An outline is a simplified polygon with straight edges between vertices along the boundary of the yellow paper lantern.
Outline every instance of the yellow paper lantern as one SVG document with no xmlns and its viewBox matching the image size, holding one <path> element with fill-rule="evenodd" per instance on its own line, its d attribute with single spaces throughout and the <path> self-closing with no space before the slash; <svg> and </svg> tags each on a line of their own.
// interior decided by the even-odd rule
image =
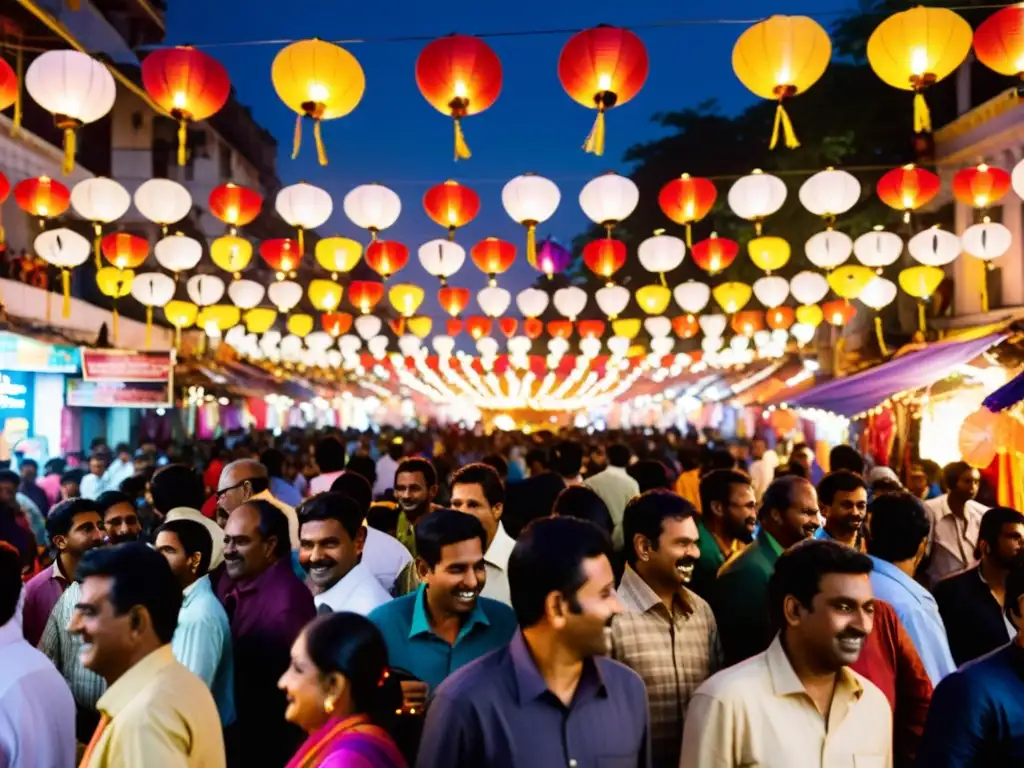
<svg viewBox="0 0 1024 768">
<path fill-rule="evenodd" d="M 727 282 L 719 285 L 712 290 L 712 294 L 718 304 L 728 315 L 741 311 L 749 301 L 752 296 L 752 289 L 749 285 L 739 282 Z"/>
<path fill-rule="evenodd" d="M 196 324 L 205 330 L 208 335 L 215 336 L 222 334 L 239 323 L 241 319 L 241 312 L 239 308 L 233 305 L 218 304 L 205 307 L 200 310 L 196 319 Z"/>
<path fill-rule="evenodd" d="M 178 300 L 170 300 L 163 308 L 166 320 L 175 328 L 175 345 L 180 347 L 181 329 L 190 327 L 194 324 L 198 314 L 198 307 L 190 302 Z"/>
<path fill-rule="evenodd" d="M 330 272 L 332 279 L 337 279 L 339 273 L 346 273 L 352 270 L 360 260 L 363 249 L 362 244 L 349 238 L 341 237 L 327 237 L 318 241 L 315 247 L 315 258 L 322 267 Z"/>
<path fill-rule="evenodd" d="M 737 41 L 733 49 L 732 62 L 736 75 L 747 88 L 760 97 L 778 102 L 770 145 L 771 150 L 776 147 L 781 129 L 787 147 L 793 149 L 800 146 L 783 104 L 783 100 L 804 92 L 823 75 L 831 57 L 831 43 L 827 32 L 813 19 L 803 16 L 775 15 L 748 28 Z"/>
<path fill-rule="evenodd" d="M 116 345 L 118 337 L 119 319 L 119 314 L 117 306 L 117 299 L 122 298 L 130 293 L 135 271 L 128 269 L 119 269 L 115 267 L 109 266 L 98 270 L 96 276 L 97 285 L 102 293 L 112 299 L 112 323 L 111 327 L 112 341 Z"/>
<path fill-rule="evenodd" d="M 293 144 L 292 158 L 297 158 L 301 142 L 302 120 L 305 116 L 314 122 L 314 135 L 319 163 L 326 166 L 327 158 L 321 135 L 321 121 L 341 117 L 351 112 L 359 104 L 365 89 L 365 76 L 360 65 L 353 55 L 339 46 L 317 39 L 309 39 L 290 44 L 279 52 L 273 61 L 271 76 L 274 87 L 280 99 L 297 114 Z"/>
<path fill-rule="evenodd" d="M 237 279 L 241 271 L 247 267 L 253 257 L 253 248 L 251 243 L 247 240 L 238 236 L 226 235 L 213 240 L 210 244 L 210 252 L 211 258 L 215 265 L 221 269 L 232 274 Z"/>
<path fill-rule="evenodd" d="M 642 324 L 640 319 L 632 318 L 628 319 L 619 319 L 612 322 L 612 327 L 614 335 L 629 339 L 635 338 L 641 330 Z"/>
<path fill-rule="evenodd" d="M 389 289 L 388 298 L 393 307 L 404 317 L 411 317 L 416 311 L 424 300 L 425 294 L 423 289 L 418 286 L 411 284 L 396 284 Z"/>
<path fill-rule="evenodd" d="M 824 313 L 820 306 L 816 304 L 798 306 L 796 310 L 796 316 L 797 322 L 811 327 L 816 328 L 824 321 Z"/>
<path fill-rule="evenodd" d="M 264 333 L 270 330 L 276 321 L 277 315 L 277 311 L 270 308 L 256 307 L 245 313 L 244 320 L 247 332 L 251 333 L 260 334 Z"/>
<path fill-rule="evenodd" d="M 629 347 L 627 351 L 626 357 L 631 358 L 646 357 L 648 354 L 648 349 L 643 344 L 634 344 Z"/>
<path fill-rule="evenodd" d="M 828 283 L 839 298 L 850 300 L 858 298 L 863 290 L 876 276 L 875 271 L 863 265 L 847 265 L 838 267 L 827 276 Z"/>
<path fill-rule="evenodd" d="M 783 267 L 790 260 L 791 248 L 787 241 L 781 237 L 769 236 L 763 236 L 752 239 L 747 246 L 749 255 L 753 263 L 768 274 Z"/>
<path fill-rule="evenodd" d="M 640 287 L 635 293 L 636 301 L 643 311 L 650 315 L 663 315 L 667 309 L 671 299 L 672 293 L 668 287 L 658 284 L 653 284 Z"/>
<path fill-rule="evenodd" d="M 879 78 L 893 87 L 914 92 L 914 132 L 931 132 L 931 119 L 923 93 L 925 89 L 948 76 L 963 62 L 970 51 L 973 35 L 970 25 L 958 14 L 949 9 L 918 6 L 892 15 L 882 21 L 869 38 L 866 51 L 870 65 Z"/>
<path fill-rule="evenodd" d="M 343 287 L 339 284 L 330 280 L 314 279 L 309 284 L 307 292 L 311 302 L 315 308 L 323 312 L 333 312 L 340 304 L 343 293 Z"/>
<path fill-rule="evenodd" d="M 903 269 L 898 276 L 899 284 L 908 295 L 924 301 L 933 295 L 945 277 L 944 271 L 938 267 L 922 265 Z"/>
<path fill-rule="evenodd" d="M 314 321 L 313 317 L 307 314 L 293 314 L 288 317 L 286 325 L 288 332 L 298 337 L 303 338 L 313 330 L 314 325 Z"/>
<path fill-rule="evenodd" d="M 432 331 L 432 319 L 427 316 L 418 316 L 410 318 L 407 322 L 406 327 L 409 332 L 420 339 L 424 339 Z"/>
</svg>

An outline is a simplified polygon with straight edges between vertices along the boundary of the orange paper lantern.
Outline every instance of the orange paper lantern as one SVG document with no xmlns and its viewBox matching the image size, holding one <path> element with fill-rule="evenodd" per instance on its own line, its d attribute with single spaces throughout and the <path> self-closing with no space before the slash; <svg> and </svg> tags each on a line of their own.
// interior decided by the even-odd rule
<svg viewBox="0 0 1024 768">
<path fill-rule="evenodd" d="M 423 201 L 424 208 L 429 217 L 438 224 L 449 229 L 449 239 L 454 239 L 455 230 L 467 224 L 475 218 L 480 209 L 480 199 L 475 191 L 452 180 L 450 180 L 430 188 L 425 195 Z"/>
<path fill-rule="evenodd" d="M 107 235 L 101 241 L 101 252 L 108 262 L 119 269 L 135 269 L 143 264 L 149 254 L 149 242 L 145 238 L 122 232 Z"/>
<path fill-rule="evenodd" d="M 659 205 L 667 217 L 674 222 L 686 227 L 686 241 L 688 246 L 692 246 L 691 225 L 705 217 L 711 210 L 717 197 L 717 189 L 709 179 L 691 177 L 684 173 L 680 177 L 669 182 L 662 188 L 658 198 Z"/>
<path fill-rule="evenodd" d="M 732 318 L 732 328 L 736 333 L 750 337 L 756 332 L 763 328 L 763 313 L 759 310 L 746 310 L 735 313 Z"/>
<path fill-rule="evenodd" d="M 472 247 L 470 254 L 475 265 L 490 278 L 492 285 L 496 276 L 503 273 L 509 269 L 514 261 L 516 254 L 516 248 L 514 244 L 494 237 L 488 237 Z"/>
<path fill-rule="evenodd" d="M 536 340 L 541 336 L 544 330 L 544 326 L 543 322 L 536 318 L 528 318 L 524 320 L 523 327 L 524 333 L 529 339 Z"/>
<path fill-rule="evenodd" d="M 506 317 L 499 320 L 499 328 L 506 338 L 510 338 L 515 335 L 518 325 L 518 321 L 516 318 Z"/>
<path fill-rule="evenodd" d="M 19 84 L 17 75 L 15 71 L 6 60 L 0 57 L 0 110 L 5 109 L 13 104 L 18 100 L 19 88 Z"/>
<path fill-rule="evenodd" d="M 1010 189 L 1011 181 L 1010 174 L 1004 170 L 982 163 L 974 167 L 963 169 L 956 173 L 953 179 L 953 195 L 958 201 L 976 208 L 983 210 L 1000 201 Z"/>
<path fill-rule="evenodd" d="M 268 265 L 276 271 L 279 279 L 283 279 L 284 275 L 294 273 L 303 255 L 296 240 L 284 238 L 264 240 L 259 247 L 260 255 Z"/>
<path fill-rule="evenodd" d="M 739 251 L 739 244 L 731 239 L 718 237 L 714 232 L 710 237 L 692 245 L 691 253 L 694 262 L 699 267 L 711 275 L 716 275 L 732 264 Z"/>
<path fill-rule="evenodd" d="M 382 276 L 385 280 L 406 266 L 409 259 L 409 249 L 403 244 L 395 241 L 383 240 L 373 240 L 366 248 L 364 259 L 369 267 Z"/>
<path fill-rule="evenodd" d="M 438 296 L 439 302 L 443 310 L 454 318 L 458 316 L 463 311 L 470 301 L 471 294 L 468 288 L 447 286 L 438 290 Z"/>
<path fill-rule="evenodd" d="M 881 177 L 877 184 L 876 191 L 883 203 L 896 210 L 904 212 L 904 221 L 909 222 L 911 212 L 927 204 L 938 194 L 940 187 L 940 180 L 937 175 L 925 169 L 919 168 L 912 163 L 889 171 Z"/>
<path fill-rule="evenodd" d="M 490 335 L 493 324 L 491 318 L 480 316 L 470 316 L 465 322 L 467 332 L 471 335 L 474 340 L 478 340 L 483 337 Z"/>
<path fill-rule="evenodd" d="M 846 325 L 853 320 L 856 315 L 856 307 L 848 301 L 840 299 L 823 303 L 821 307 L 822 311 L 827 322 L 834 326 L 841 327 Z"/>
<path fill-rule="evenodd" d="M 599 338 L 605 333 L 606 323 L 602 320 L 592 319 L 590 320 L 582 320 L 577 323 L 577 328 L 580 338 Z"/>
<path fill-rule="evenodd" d="M 555 320 L 547 322 L 547 332 L 554 338 L 567 339 L 571 337 L 573 328 L 573 323 L 569 320 Z"/>
<path fill-rule="evenodd" d="M 385 287 L 382 283 L 374 281 L 354 280 L 349 283 L 348 290 L 348 299 L 351 305 L 364 314 L 368 313 L 381 301 L 385 292 Z"/>
<path fill-rule="evenodd" d="M 691 313 L 686 315 L 678 316 L 672 320 L 672 327 L 677 336 L 683 339 L 693 338 L 700 331 L 699 322 Z"/>
<path fill-rule="evenodd" d="M 351 314 L 347 313 L 323 313 L 321 316 L 321 323 L 323 330 L 333 336 L 338 336 L 347 333 L 351 329 L 353 322 L 353 318 Z"/>
<path fill-rule="evenodd" d="M 766 322 L 769 328 L 776 330 L 780 329 L 784 330 L 789 328 L 794 321 L 794 310 L 789 307 L 777 307 L 766 312 Z"/>
<path fill-rule="evenodd" d="M 62 214 L 68 209 L 70 202 L 70 192 L 66 186 L 46 176 L 23 179 L 14 186 L 14 193 L 16 204 L 25 212 L 40 219 L 56 218 Z"/>
<path fill-rule="evenodd" d="M 208 199 L 208 203 L 211 214 L 229 226 L 233 235 L 237 227 L 244 226 L 252 222 L 260 212 L 263 200 L 262 196 L 254 190 L 230 182 L 216 187 L 211 192 Z"/>
<path fill-rule="evenodd" d="M 0 214 L 2 214 L 2 205 L 6 200 L 10 194 L 11 186 L 6 176 L 0 171 Z M 5 242 L 5 234 L 2 222 L 2 215 L 0 215 L 0 251 L 4 250 Z"/>
<path fill-rule="evenodd" d="M 974 34 L 973 46 L 977 59 L 986 66 L 1003 75 L 1020 77 L 1024 76 L 1024 7 L 1019 3 L 999 9 L 978 26 Z"/>
<path fill-rule="evenodd" d="M 603 238 L 586 244 L 583 249 L 583 259 L 586 266 L 596 275 L 610 281 L 613 274 L 619 270 L 625 263 L 627 256 L 626 244 L 619 240 L 610 238 Z"/>
<path fill-rule="evenodd" d="M 464 323 L 461 319 L 451 318 L 446 323 L 446 332 L 448 336 L 455 337 L 459 335 L 463 331 Z"/>
</svg>

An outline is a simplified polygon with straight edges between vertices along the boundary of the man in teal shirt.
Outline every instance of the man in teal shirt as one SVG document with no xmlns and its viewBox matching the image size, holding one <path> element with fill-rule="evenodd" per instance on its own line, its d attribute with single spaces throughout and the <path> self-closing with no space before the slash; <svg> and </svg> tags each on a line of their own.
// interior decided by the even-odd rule
<svg viewBox="0 0 1024 768">
<path fill-rule="evenodd" d="M 818 504 L 815 489 L 808 480 L 795 476 L 785 476 L 772 483 L 764 494 L 759 512 L 760 529 L 753 543 L 740 554 L 721 567 L 709 599 L 717 621 L 726 667 L 764 651 L 770 644 L 773 636 L 767 604 L 768 584 L 776 562 L 784 550 L 800 541 L 814 536 L 819 525 Z"/>
<path fill-rule="evenodd" d="M 377 608 L 368 616 L 382 632 L 387 646 L 390 665 L 415 675 L 421 684 L 403 684 L 406 708 L 422 707 L 428 693 L 439 685 L 452 672 L 488 652 L 506 646 L 516 629 L 515 615 L 508 605 L 480 596 L 486 580 L 484 553 L 485 530 L 475 516 L 440 507 L 424 518 L 415 529 L 418 572 L 422 583 L 416 591 Z"/>
<path fill-rule="evenodd" d="M 705 599 L 711 594 L 718 572 L 727 560 L 741 552 L 752 541 L 757 522 L 757 504 L 750 477 L 735 470 L 721 469 L 709 472 L 701 478 L 699 488 L 702 514 L 697 518 L 700 556 L 695 566 L 692 580 L 687 586 Z"/>
</svg>

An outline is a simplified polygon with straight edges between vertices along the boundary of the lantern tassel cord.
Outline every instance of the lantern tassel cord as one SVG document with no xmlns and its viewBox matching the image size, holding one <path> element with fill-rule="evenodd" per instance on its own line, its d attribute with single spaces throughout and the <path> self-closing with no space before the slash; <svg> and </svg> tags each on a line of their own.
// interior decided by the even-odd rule
<svg viewBox="0 0 1024 768">
<path fill-rule="evenodd" d="M 116 346 L 118 338 L 119 322 L 119 313 L 115 302 L 112 309 L 112 339 L 115 346 Z"/>
<path fill-rule="evenodd" d="M 914 128 L 914 133 L 926 133 L 931 132 L 932 128 L 930 112 L 928 105 L 923 92 L 917 91 L 914 96 L 913 110 Z"/>
<path fill-rule="evenodd" d="M 667 281 L 664 273 L 662 271 L 660 274 L 659 272 L 660 283 L 662 286 L 667 288 Z"/>
<path fill-rule="evenodd" d="M 460 119 L 454 118 L 454 159 L 457 161 L 461 159 L 469 159 L 472 155 L 465 138 Z"/>
<path fill-rule="evenodd" d="M 187 159 L 187 124 L 185 120 L 181 119 L 178 124 L 177 139 L 177 163 L 179 167 L 185 166 Z"/>
<path fill-rule="evenodd" d="M 61 275 L 62 279 L 63 296 L 62 309 L 62 317 L 66 318 L 70 317 L 70 312 L 71 306 L 70 301 L 71 297 L 70 292 L 70 271 L 66 269 L 62 269 Z"/>
<path fill-rule="evenodd" d="M 64 130 L 64 158 L 62 171 L 65 176 L 70 174 L 74 168 L 77 148 L 76 134 L 74 128 L 67 126 Z"/>
<path fill-rule="evenodd" d="M 102 268 L 101 255 L 101 240 L 102 230 L 100 224 L 96 223 L 94 226 L 94 247 L 95 263 L 97 271 Z"/>
<path fill-rule="evenodd" d="M 293 137 L 293 147 L 291 159 L 297 159 L 300 150 L 302 134 L 302 122 L 303 116 L 299 114 L 296 119 Z"/>
<path fill-rule="evenodd" d="M 22 96 L 24 76 L 24 50 L 19 45 L 16 55 L 16 87 L 12 128 L 11 135 L 16 136 L 20 132 L 23 116 L 23 96 Z"/>
<path fill-rule="evenodd" d="M 599 156 L 603 156 L 605 145 L 605 111 L 603 107 L 600 107 L 592 129 L 583 146 L 584 151 Z"/>
<path fill-rule="evenodd" d="M 180 349 L 181 341 L 181 325 L 175 325 L 175 348 L 176 350 Z"/>
<path fill-rule="evenodd" d="M 926 308 L 924 302 L 920 301 L 918 304 L 918 313 L 919 329 L 923 335 L 927 329 L 926 324 Z"/>
<path fill-rule="evenodd" d="M 537 252 L 536 247 L 536 224 L 529 224 L 527 230 L 527 260 L 530 265 L 536 267 Z"/>
<path fill-rule="evenodd" d="M 685 224 L 685 236 L 686 244 L 688 248 L 692 248 L 692 227 L 690 223 Z"/>
<path fill-rule="evenodd" d="M 297 227 L 297 240 L 298 248 L 300 256 L 304 254 L 304 231 L 302 227 Z"/>
<path fill-rule="evenodd" d="M 773 130 L 770 142 L 769 149 L 774 150 L 778 144 L 780 129 L 782 134 L 785 145 L 788 149 L 795 149 L 799 147 L 800 143 L 796 136 L 791 120 L 780 98 L 775 114 L 773 126 Z"/>
<path fill-rule="evenodd" d="M 315 144 L 319 163 L 322 167 L 328 165 L 328 160 L 324 144 L 322 139 L 321 126 L 321 121 L 318 119 L 314 119 L 314 127 L 313 131 Z"/>
<path fill-rule="evenodd" d="M 989 310 L 989 294 L 987 282 L 988 276 L 988 269 L 986 265 L 982 263 L 981 288 L 981 309 L 982 313 L 987 313 Z"/>
<path fill-rule="evenodd" d="M 881 355 L 886 356 L 888 355 L 888 350 L 885 342 L 882 321 L 880 317 L 876 316 L 874 319 L 875 332 Z"/>
<path fill-rule="evenodd" d="M 145 344 L 147 351 L 151 346 L 151 335 L 153 319 L 153 309 L 152 305 L 147 305 L 146 310 Z"/>
</svg>

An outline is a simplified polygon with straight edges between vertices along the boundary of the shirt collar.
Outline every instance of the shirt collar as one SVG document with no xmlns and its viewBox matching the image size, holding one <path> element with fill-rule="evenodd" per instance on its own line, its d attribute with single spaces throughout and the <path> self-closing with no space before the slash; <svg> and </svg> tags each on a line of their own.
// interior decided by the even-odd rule
<svg viewBox="0 0 1024 768">
<path fill-rule="evenodd" d="M 66 584 L 71 580 L 65 576 L 60 567 L 60 557 L 59 553 L 53 564 L 50 578 Z"/>
<path fill-rule="evenodd" d="M 411 640 L 417 636 L 433 634 L 426 609 L 426 584 L 422 584 L 417 588 L 411 624 L 408 636 Z M 461 640 L 477 625 L 489 626 L 490 623 L 481 605 L 482 598 L 478 597 L 475 605 L 462 627 L 456 639 L 456 644 Z"/>
<path fill-rule="evenodd" d="M 134 698 L 153 681 L 153 677 L 175 662 L 170 644 L 165 644 L 145 657 L 126 672 L 115 682 L 108 687 L 97 703 L 97 709 L 114 718 L 129 705 Z"/>
<path fill-rule="evenodd" d="M 759 531 L 758 537 L 766 543 L 777 556 L 781 556 L 785 550 L 778 541 L 763 527 Z"/>
<path fill-rule="evenodd" d="M 485 562 L 503 571 L 507 568 L 509 558 L 516 542 L 508 535 L 500 520 L 494 537 L 484 556 Z"/>
<path fill-rule="evenodd" d="M 509 653 L 518 690 L 518 704 L 523 706 L 550 692 L 546 683 L 538 668 L 521 630 L 517 629 L 509 645 Z M 607 696 L 607 690 L 601 670 L 592 658 L 586 658 L 584 662 L 583 670 L 574 700 L 585 694 Z"/>
<path fill-rule="evenodd" d="M 935 602 L 931 593 L 917 582 L 891 563 L 872 555 L 873 571 L 896 582 L 900 585 L 920 602 Z"/>
<path fill-rule="evenodd" d="M 626 608 L 633 612 L 646 613 L 660 606 L 664 607 L 663 602 L 654 591 L 631 566 L 627 563 L 619 588 L 620 597 Z M 690 615 L 693 609 L 685 588 L 681 587 L 676 594 L 684 614 Z"/>
<path fill-rule="evenodd" d="M 765 658 L 774 694 L 779 697 L 806 694 L 806 690 L 804 685 L 797 675 L 782 645 L 781 634 L 777 634 L 775 638 L 765 653 Z M 861 684 L 854 674 L 844 665 L 837 675 L 837 692 L 841 688 L 851 694 L 854 699 L 859 699 L 863 691 Z"/>
<path fill-rule="evenodd" d="M 358 563 L 337 582 L 325 591 L 315 596 L 318 602 L 327 602 L 331 604 L 340 603 L 349 597 L 364 581 L 367 576 L 373 576 L 362 563 Z"/>
<path fill-rule="evenodd" d="M 213 593 L 208 574 L 204 575 L 188 586 L 183 591 L 183 607 L 191 603 L 197 594 L 208 592 Z"/>
</svg>

